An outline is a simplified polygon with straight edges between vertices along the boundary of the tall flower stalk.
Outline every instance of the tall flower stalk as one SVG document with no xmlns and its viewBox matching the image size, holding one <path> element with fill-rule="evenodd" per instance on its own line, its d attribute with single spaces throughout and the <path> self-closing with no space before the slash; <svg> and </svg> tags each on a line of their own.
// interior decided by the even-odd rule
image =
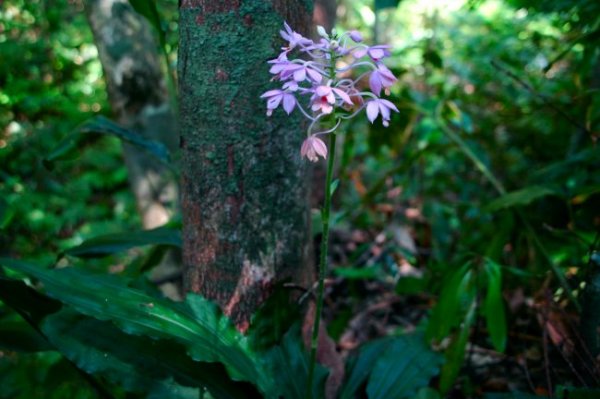
<svg viewBox="0 0 600 399">
<path fill-rule="evenodd" d="M 267 117 L 280 107 L 289 115 L 297 108 L 310 122 L 299 154 L 316 163 L 320 157 L 328 160 L 325 187 L 325 197 L 322 213 L 322 235 L 317 298 L 312 335 L 310 360 L 307 386 L 308 398 L 311 398 L 324 294 L 324 283 L 328 265 L 328 247 L 333 173 L 335 158 L 336 131 L 342 121 L 356 117 L 365 109 L 367 117 L 372 123 L 380 116 L 384 126 L 388 127 L 392 111 L 399 112 L 393 103 L 381 97 L 381 93 L 389 95 L 389 89 L 397 80 L 391 71 L 381 61 L 390 55 L 388 45 L 368 46 L 362 43 L 363 39 L 359 32 L 353 31 L 339 35 L 333 30 L 329 35 L 322 26 L 317 28 L 321 40 L 316 42 L 302 36 L 285 23 L 280 35 L 288 42 L 277 58 L 269 61 L 272 80 L 282 82 L 281 88 L 267 91 L 260 97 L 267 101 Z M 315 132 L 325 120 L 334 122 L 331 127 Z M 289 59 L 289 55 L 295 52 L 302 54 L 303 58 Z M 329 135 L 329 151 L 323 138 Z M 368 90 L 363 87 L 368 76 Z"/>
</svg>

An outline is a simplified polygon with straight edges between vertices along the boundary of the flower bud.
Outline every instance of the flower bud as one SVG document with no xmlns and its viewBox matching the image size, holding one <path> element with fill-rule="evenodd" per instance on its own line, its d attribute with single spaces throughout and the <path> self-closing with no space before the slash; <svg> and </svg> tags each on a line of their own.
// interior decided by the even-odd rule
<svg viewBox="0 0 600 399">
<path fill-rule="evenodd" d="M 363 38 L 359 31 L 354 30 L 349 33 L 350 38 L 355 42 L 359 43 L 363 41 Z"/>
<path fill-rule="evenodd" d="M 317 27 L 317 32 L 319 35 L 320 36 L 324 38 L 328 38 L 329 37 L 324 27 L 319 25 Z"/>
</svg>

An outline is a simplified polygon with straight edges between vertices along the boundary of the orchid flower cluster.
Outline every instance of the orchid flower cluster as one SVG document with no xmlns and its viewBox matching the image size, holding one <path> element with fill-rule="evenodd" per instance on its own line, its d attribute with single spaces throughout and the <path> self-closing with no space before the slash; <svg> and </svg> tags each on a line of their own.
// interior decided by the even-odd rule
<svg viewBox="0 0 600 399">
<path fill-rule="evenodd" d="M 342 120 L 353 118 L 366 108 L 367 117 L 372 123 L 380 116 L 384 127 L 389 125 L 391 111 L 399 112 L 393 103 L 381 97 L 381 93 L 390 94 L 389 88 L 398 80 L 381 60 L 390 55 L 390 46 L 386 45 L 369 46 L 362 43 L 363 39 L 358 31 L 350 31 L 338 36 L 334 30 L 329 35 L 322 26 L 317 28 L 320 38 L 318 42 L 311 40 L 292 30 L 288 24 L 284 22 L 284 29 L 279 33 L 288 44 L 277 58 L 267 62 L 271 65 L 270 73 L 274 75 L 272 80 L 283 82 L 281 89 L 269 90 L 260 97 L 267 100 L 267 116 L 272 115 L 273 111 L 281 106 L 287 114 L 291 114 L 296 108 L 311 121 L 306 138 L 301 147 L 301 155 L 314 162 L 318 161 L 319 156 L 327 158 L 327 146 L 320 136 L 335 132 Z M 336 122 L 334 128 L 314 133 L 312 131 L 324 117 L 331 114 L 335 116 Z M 370 91 L 361 91 L 358 83 L 368 76 Z M 305 59 L 289 59 L 288 57 L 294 50 L 305 55 Z M 352 80 L 352 69 L 364 68 L 368 70 Z M 300 100 L 303 96 L 307 98 L 312 115 L 301 105 Z M 348 57 L 352 61 L 348 64 L 338 63 L 341 59 Z"/>
</svg>

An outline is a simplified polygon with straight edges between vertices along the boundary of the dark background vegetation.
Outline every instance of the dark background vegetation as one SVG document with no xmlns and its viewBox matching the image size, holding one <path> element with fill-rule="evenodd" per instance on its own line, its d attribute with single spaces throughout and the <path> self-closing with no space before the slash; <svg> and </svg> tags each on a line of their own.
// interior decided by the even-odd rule
<svg viewBox="0 0 600 399">
<path fill-rule="evenodd" d="M 343 0 L 338 3 L 337 29 L 359 29 L 367 39 L 391 44 L 394 52 L 388 64 L 401 80 L 392 91 L 392 101 L 400 108 L 387 129 L 359 117 L 342 128 L 332 244 L 333 269 L 329 280 L 325 314 L 330 334 L 345 354 L 368 340 L 398 331 L 423 331 L 447 357 L 443 367 L 420 397 L 479 397 L 485 393 L 517 391 L 546 397 L 574 387 L 598 388 L 600 260 L 598 253 L 600 221 L 600 152 L 597 146 L 600 122 L 600 2 L 503 0 L 441 1 L 410 0 L 382 2 Z M 138 230 L 141 223 L 127 181 L 120 141 L 114 137 L 92 135 L 80 141 L 74 158 L 50 164 L 42 162 L 67 135 L 92 116 L 112 117 L 97 52 L 80 0 L 6 0 L 0 3 L 0 256 L 27 259 L 42 265 L 72 266 L 134 278 L 140 270 L 126 266 L 148 253 L 146 246 L 108 257 L 83 259 L 56 256 L 94 236 Z M 96 398 L 96 393 L 57 351 L 34 351 L 25 354 L 6 344 L 0 351 L 0 398 Z M 174 68 L 177 48 L 177 2 L 158 2 L 168 63 Z M 0 343 L 23 328 L 19 315 L 0 303 Z M 124 391 L 114 388 L 117 397 L 126 397 Z"/>
</svg>

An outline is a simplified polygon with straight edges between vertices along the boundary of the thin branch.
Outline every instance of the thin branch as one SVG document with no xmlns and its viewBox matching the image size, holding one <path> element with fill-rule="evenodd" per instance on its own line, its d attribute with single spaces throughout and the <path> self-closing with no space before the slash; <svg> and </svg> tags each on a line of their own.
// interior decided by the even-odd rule
<svg viewBox="0 0 600 399">
<path fill-rule="evenodd" d="M 528 83 L 511 71 L 494 60 L 490 61 L 492 66 L 512 79 L 521 86 L 530 92 L 534 96 L 540 99 L 541 102 L 546 106 L 557 112 L 560 115 L 566 120 L 574 126 L 580 129 L 590 136 L 592 136 L 592 132 L 588 129 L 582 124 L 576 120 L 556 105 L 552 103 L 548 97 L 538 92 Z"/>
</svg>

